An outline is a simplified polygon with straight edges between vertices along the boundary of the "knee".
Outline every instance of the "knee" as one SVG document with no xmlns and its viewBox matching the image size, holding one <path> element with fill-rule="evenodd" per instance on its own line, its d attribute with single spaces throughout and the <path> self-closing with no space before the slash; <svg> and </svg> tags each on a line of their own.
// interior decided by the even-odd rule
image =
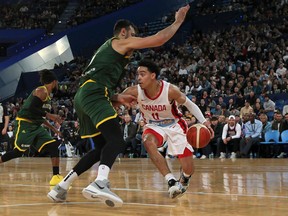
<svg viewBox="0 0 288 216">
<path fill-rule="evenodd" d="M 52 142 L 54 143 L 51 143 L 45 146 L 45 150 L 43 149 L 44 151 L 49 152 L 47 153 L 51 156 L 49 157 L 59 157 L 58 143 L 56 142 Z"/>
<path fill-rule="evenodd" d="M 144 141 L 143 143 L 146 150 L 146 151 L 150 153 L 158 151 L 157 144 L 154 142 L 150 140 L 151 141 L 146 140 L 148 141 Z"/>
</svg>

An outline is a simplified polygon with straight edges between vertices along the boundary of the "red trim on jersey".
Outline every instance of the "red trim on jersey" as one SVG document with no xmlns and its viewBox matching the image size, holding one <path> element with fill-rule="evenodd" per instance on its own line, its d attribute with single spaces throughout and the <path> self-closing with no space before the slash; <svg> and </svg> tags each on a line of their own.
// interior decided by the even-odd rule
<svg viewBox="0 0 288 216">
<path fill-rule="evenodd" d="M 193 156 L 193 152 L 192 152 L 186 147 L 183 153 L 183 154 L 178 155 L 178 158 L 181 158 Z"/>
<path fill-rule="evenodd" d="M 184 134 L 186 134 L 188 129 L 188 127 L 187 123 L 184 119 L 180 118 L 178 122 L 178 123 L 182 129 Z"/>
<path fill-rule="evenodd" d="M 163 84 L 162 85 L 158 94 L 153 98 L 150 97 L 146 92 L 146 90 L 144 90 L 144 92 L 145 96 L 151 100 L 154 100 L 158 98 L 161 94 L 163 90 L 164 86 L 164 82 L 161 80 L 159 81 Z"/>
<path fill-rule="evenodd" d="M 182 129 L 184 134 L 186 134 L 188 127 L 186 121 L 183 119 L 182 118 L 183 115 L 182 114 L 178 109 L 175 101 L 173 101 L 173 103 L 171 105 L 171 112 L 173 116 L 177 119 L 179 119 L 178 122 L 178 123 Z"/>
<path fill-rule="evenodd" d="M 182 113 L 180 113 L 178 109 L 175 101 L 173 101 L 171 105 L 171 111 L 172 115 L 176 118 L 180 118 L 179 119 L 183 116 Z"/>
<path fill-rule="evenodd" d="M 156 138 L 158 142 L 157 146 L 158 148 L 163 146 L 163 137 L 158 133 L 152 129 L 148 128 L 149 129 L 144 130 L 142 137 L 143 137 L 147 134 L 153 134 Z"/>
</svg>

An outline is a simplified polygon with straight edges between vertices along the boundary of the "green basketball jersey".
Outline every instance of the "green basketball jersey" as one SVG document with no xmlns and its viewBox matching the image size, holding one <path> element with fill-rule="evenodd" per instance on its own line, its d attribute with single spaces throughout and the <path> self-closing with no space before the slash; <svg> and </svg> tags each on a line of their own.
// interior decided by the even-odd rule
<svg viewBox="0 0 288 216">
<path fill-rule="evenodd" d="M 119 81 L 121 80 L 124 75 L 124 69 L 126 65 L 127 65 L 129 61 L 129 57 L 121 54 L 115 51 L 112 47 L 112 40 L 118 40 L 114 37 L 105 42 L 96 52 L 84 72 L 85 73 L 84 78 L 80 83 L 81 84 L 87 80 L 91 79 L 95 81 L 99 84 L 106 87 L 110 90 L 114 90 L 117 86 Z"/>
<path fill-rule="evenodd" d="M 31 110 L 28 108 L 30 107 L 33 96 L 33 92 L 32 92 L 25 101 L 19 112 L 17 113 L 17 117 L 20 118 L 26 119 L 32 121 L 33 123 L 41 125 L 44 121 L 44 118 L 39 114 L 35 113 Z M 50 97 L 48 96 L 43 104 L 41 108 L 43 111 L 47 111 L 47 104 L 51 103 L 50 102 Z M 37 88 L 46 88 L 45 86 L 41 86 Z"/>
</svg>

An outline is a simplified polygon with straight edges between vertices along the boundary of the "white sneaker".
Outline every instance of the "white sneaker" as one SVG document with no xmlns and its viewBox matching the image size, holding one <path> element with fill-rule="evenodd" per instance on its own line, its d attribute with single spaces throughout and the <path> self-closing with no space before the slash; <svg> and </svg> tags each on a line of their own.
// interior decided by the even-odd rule
<svg viewBox="0 0 288 216">
<path fill-rule="evenodd" d="M 222 159 L 226 158 L 226 153 L 222 152 L 220 153 L 220 157 L 218 158 Z"/>
<path fill-rule="evenodd" d="M 104 203 L 110 207 L 121 207 L 123 204 L 123 200 L 110 190 L 109 180 L 104 180 L 102 181 L 98 180 L 94 182 L 93 182 L 85 188 L 82 191 L 83 196 L 87 199 L 92 200 L 98 200 Z"/>
<path fill-rule="evenodd" d="M 236 153 L 234 152 L 232 152 L 230 158 L 231 159 L 235 159 L 236 157 Z"/>
<path fill-rule="evenodd" d="M 193 159 L 196 159 L 198 157 L 195 155 L 193 155 Z"/>
<path fill-rule="evenodd" d="M 207 158 L 206 155 L 203 155 L 199 158 L 202 159 L 206 159 Z"/>
<path fill-rule="evenodd" d="M 282 152 L 276 157 L 279 158 L 285 158 L 283 157 L 287 154 L 283 152 Z"/>
<path fill-rule="evenodd" d="M 57 184 L 47 195 L 47 197 L 51 200 L 55 202 L 65 202 L 66 200 L 67 194 L 67 190 L 64 189 Z"/>
<path fill-rule="evenodd" d="M 177 197 L 178 198 L 179 198 L 183 195 L 186 190 L 183 188 L 182 184 L 177 181 L 176 181 L 174 185 L 173 186 L 169 186 L 168 193 L 170 198 L 173 199 Z"/>
</svg>

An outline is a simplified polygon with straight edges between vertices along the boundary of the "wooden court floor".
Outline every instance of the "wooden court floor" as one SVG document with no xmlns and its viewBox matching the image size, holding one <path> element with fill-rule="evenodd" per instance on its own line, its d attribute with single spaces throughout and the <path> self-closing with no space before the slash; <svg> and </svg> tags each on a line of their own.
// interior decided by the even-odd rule
<svg viewBox="0 0 288 216">
<path fill-rule="evenodd" d="M 288 215 L 288 159 L 238 159 L 234 161 L 230 159 L 222 160 L 218 159 L 210 160 L 195 160 L 196 171 L 190 184 L 190 188 L 182 198 L 171 200 L 167 194 L 167 185 L 163 178 L 154 167 L 149 159 L 117 159 L 110 175 L 112 190 L 120 196 L 125 203 L 122 208 L 110 208 L 102 204 L 85 200 L 81 193 L 82 189 L 95 179 L 97 167 L 94 166 L 77 180 L 69 192 L 67 202 L 60 204 L 51 203 L 46 196 L 49 189 L 48 183 L 51 177 L 51 167 L 49 158 L 20 158 L 0 165 L 0 216 L 11 216 L 25 215 L 34 216 L 51 216 L 82 215 L 86 216 L 105 215 L 142 215 L 189 216 L 193 215 L 214 216 L 238 215 L 269 216 Z M 61 172 L 65 175 L 77 162 L 79 158 L 61 158 Z M 179 177 L 179 162 L 174 159 L 167 160 L 174 173 Z"/>
</svg>

